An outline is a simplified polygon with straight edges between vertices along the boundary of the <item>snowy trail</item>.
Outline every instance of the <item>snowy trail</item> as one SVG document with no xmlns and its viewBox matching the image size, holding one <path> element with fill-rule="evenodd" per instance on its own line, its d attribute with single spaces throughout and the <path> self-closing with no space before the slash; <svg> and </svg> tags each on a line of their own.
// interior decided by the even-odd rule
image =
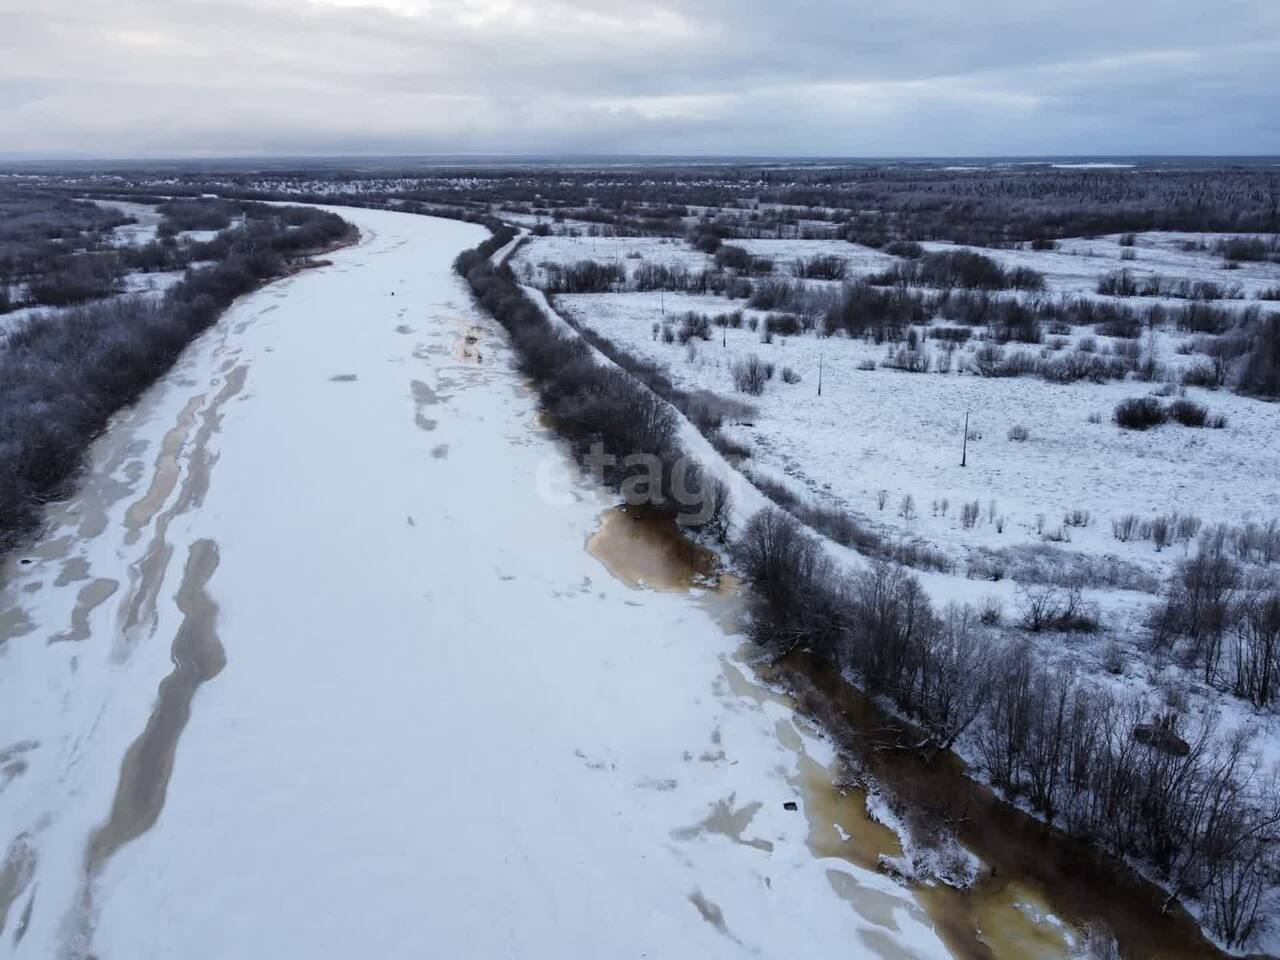
<svg viewBox="0 0 1280 960">
<path fill-rule="evenodd" d="M 741 640 L 721 627 L 707 596 L 629 588 L 583 548 L 611 501 L 589 485 L 556 481 L 567 461 L 537 422 L 535 400 L 513 372 L 499 330 L 472 308 L 450 261 L 485 235 L 474 225 L 397 213 L 340 208 L 364 236 L 332 262 L 244 297 L 99 443 L 78 495 L 51 509 L 49 534 L 5 566 L 0 611 L 0 956 L 132 958 L 514 956 L 822 956 L 841 946 L 854 955 L 941 957 L 948 953 L 908 891 L 837 856 L 815 856 L 802 782 L 831 752 L 789 709 L 748 681 L 734 658 Z"/>
</svg>

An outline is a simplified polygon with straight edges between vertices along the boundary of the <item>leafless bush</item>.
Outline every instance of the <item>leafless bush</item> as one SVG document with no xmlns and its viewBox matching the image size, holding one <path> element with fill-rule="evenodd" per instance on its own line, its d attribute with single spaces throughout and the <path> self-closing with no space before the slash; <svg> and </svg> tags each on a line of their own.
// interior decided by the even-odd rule
<svg viewBox="0 0 1280 960">
<path fill-rule="evenodd" d="M 1245 360 L 1238 388 L 1243 393 L 1268 397 L 1280 397 L 1280 314 L 1274 314 L 1258 322 L 1252 350 Z"/>
<path fill-rule="evenodd" d="M 1210 417 L 1207 408 L 1190 400 L 1180 398 L 1171 402 L 1167 409 L 1168 416 L 1180 424 L 1190 427 L 1204 427 Z"/>
<path fill-rule="evenodd" d="M 1089 511 L 1076 508 L 1070 510 L 1065 514 L 1063 522 L 1065 526 L 1078 527 L 1085 527 L 1089 525 L 1092 518 Z"/>
<path fill-rule="evenodd" d="M 678 497 L 683 508 L 676 516 L 677 522 L 684 527 L 713 537 L 722 544 L 727 541 L 730 528 L 731 506 L 731 495 L 727 484 L 718 478 L 709 476 L 702 468 L 696 466 L 685 471 Z"/>
<path fill-rule="evenodd" d="M 695 338 L 705 341 L 711 340 L 711 321 L 707 315 L 690 311 L 683 314 L 680 318 L 680 326 L 676 334 L 676 338 L 681 345 L 685 345 Z"/>
<path fill-rule="evenodd" d="M 1210 389 L 1217 389 L 1225 383 L 1229 373 L 1229 367 L 1226 361 L 1220 360 L 1201 360 L 1189 365 L 1182 370 L 1181 381 L 1184 386 L 1198 386 Z"/>
<path fill-rule="evenodd" d="M 1222 543 L 1211 537 L 1202 537 L 1196 554 L 1180 563 L 1174 576 L 1170 579 L 1163 604 L 1152 614 L 1152 644 L 1157 649 L 1166 649 L 1180 636 L 1189 638 L 1191 658 L 1200 666 L 1205 682 L 1212 683 L 1218 678 L 1221 667 L 1224 637 L 1234 621 L 1235 601 L 1242 582 L 1242 572 L 1238 564 L 1226 555 Z"/>
<path fill-rule="evenodd" d="M 1138 533 L 1141 518 L 1135 514 L 1126 514 L 1112 521 L 1113 536 L 1117 541 L 1126 542 L 1135 539 Z"/>
<path fill-rule="evenodd" d="M 1095 632 L 1099 625 L 1099 615 L 1096 606 L 1085 601 L 1079 588 L 1063 588 L 1046 585 L 1024 585 L 1018 587 L 1019 620 L 1022 628 L 1031 632 L 1049 631 L 1068 632 Z"/>
<path fill-rule="evenodd" d="M 792 266 L 792 272 L 796 277 L 803 278 L 829 280 L 844 280 L 847 273 L 847 264 L 844 259 L 833 255 L 820 255 L 807 259 L 797 259 Z"/>
<path fill-rule="evenodd" d="M 1271 590 L 1266 592 L 1247 595 L 1238 605 L 1235 621 L 1235 640 L 1232 652 L 1233 670 L 1232 687 L 1234 694 L 1259 707 L 1267 707 L 1280 698 L 1280 590 Z"/>
<path fill-rule="evenodd" d="M 770 378 L 772 372 L 771 365 L 764 362 L 755 354 L 750 354 L 732 364 L 731 371 L 735 388 L 739 392 L 753 396 L 760 396 L 764 391 L 765 385 Z"/>
<path fill-rule="evenodd" d="M 930 366 L 930 354 L 925 350 L 904 346 L 889 355 L 884 362 L 884 366 L 904 372 L 917 373 L 928 373 Z"/>
<path fill-rule="evenodd" d="M 1121 401 L 1115 408 L 1114 417 L 1117 424 L 1126 429 L 1145 430 L 1167 422 L 1167 411 L 1154 397 L 1137 397 Z"/>
<path fill-rule="evenodd" d="M 798 522 L 780 510 L 770 508 L 760 511 L 750 519 L 734 547 L 734 556 L 760 601 L 752 614 L 751 633 L 757 641 L 771 650 L 784 651 L 802 642 L 817 643 L 821 637 L 831 644 L 840 626 L 840 612 L 829 587 L 830 563 L 818 542 L 803 532 Z"/>
</svg>

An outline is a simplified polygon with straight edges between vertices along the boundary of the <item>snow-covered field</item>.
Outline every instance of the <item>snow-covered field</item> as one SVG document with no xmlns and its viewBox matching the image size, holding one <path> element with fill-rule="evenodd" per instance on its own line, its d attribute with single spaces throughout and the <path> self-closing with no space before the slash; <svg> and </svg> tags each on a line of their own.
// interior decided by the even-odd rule
<svg viewBox="0 0 1280 960">
<path fill-rule="evenodd" d="M 1275 406 L 1221 390 L 1188 387 L 1189 397 L 1228 417 L 1225 430 L 1193 429 L 1172 425 L 1148 432 L 1121 431 L 1110 419 L 1121 398 L 1144 395 L 1160 385 L 1135 382 L 1053 384 L 1036 377 L 986 378 L 960 373 L 968 353 L 958 349 L 951 374 L 908 373 L 889 368 L 860 369 L 885 359 L 889 347 L 843 337 L 775 336 L 770 344 L 748 328 L 715 330 L 711 341 L 692 340 L 692 348 L 653 337 L 653 323 L 679 325 L 678 315 L 688 310 L 714 315 L 737 306 L 721 298 L 648 294 L 559 295 L 555 302 L 571 316 L 633 352 L 662 362 L 678 385 L 748 401 L 758 412 L 745 423 L 727 425 L 725 433 L 751 447 L 750 463 L 816 497 L 829 498 L 897 533 L 937 541 L 959 557 L 964 546 L 996 547 L 1039 542 L 1062 527 L 1069 548 L 1107 552 L 1142 563 L 1164 563 L 1173 553 L 1156 554 L 1151 542 L 1118 542 L 1110 522 L 1126 514 L 1191 513 L 1207 522 L 1239 522 L 1280 517 L 1280 419 Z M 733 363 L 753 354 L 775 366 L 775 375 L 759 398 L 734 394 Z M 1157 346 L 1157 358 L 1174 366 L 1188 359 L 1174 353 L 1175 335 L 1163 335 Z M 981 521 L 969 529 L 961 525 L 961 504 L 980 500 Z M 1065 514 L 1074 510 L 1088 511 L 1091 523 L 1083 527 L 1062 526 Z M 965 411 L 970 414 L 967 467 L 960 468 Z M 1007 436 L 1014 425 L 1026 426 L 1030 438 L 1018 443 Z M 802 377 L 798 384 L 782 382 L 785 367 Z M 903 516 L 902 499 L 911 496 L 915 508 Z M 746 310 L 747 318 L 763 321 L 765 312 Z M 926 341 L 926 350 L 941 350 L 938 341 Z M 878 494 L 888 492 L 882 510 Z"/>
<path fill-rule="evenodd" d="M 1110 524 L 1125 515 L 1192 514 L 1206 523 L 1266 522 L 1280 515 L 1280 419 L 1274 406 L 1221 390 L 1189 387 L 1186 395 L 1228 419 L 1225 431 L 1170 426 L 1146 433 L 1122 431 L 1110 421 L 1116 402 L 1162 386 L 1135 381 L 1049 383 L 1037 377 L 985 379 L 964 373 L 974 342 L 955 351 L 950 374 L 911 374 L 881 367 L 889 348 L 842 337 L 776 336 L 770 344 L 745 325 L 688 347 L 653 336 L 655 324 L 676 326 L 687 310 L 714 316 L 741 309 L 748 323 L 763 324 L 766 312 L 745 308 L 743 301 L 668 292 L 561 295 L 556 303 L 572 317 L 634 352 L 666 365 L 678 386 L 734 396 L 731 366 L 752 353 L 775 366 L 777 374 L 760 397 L 748 398 L 759 414 L 724 431 L 751 446 L 751 466 L 818 498 L 830 499 L 894 535 L 933 541 L 958 560 L 968 548 L 1051 543 L 1060 548 L 1114 556 L 1163 574 L 1178 551 L 1155 552 L 1151 542 L 1119 542 Z M 1129 248 L 1114 237 L 1062 241 L 1058 251 L 980 250 L 1008 267 L 1027 266 L 1044 272 L 1049 294 L 1094 294 L 1098 278 L 1120 267 L 1179 280 L 1212 279 L 1256 290 L 1280 284 L 1280 264 L 1244 263 L 1239 270 L 1223 271 L 1221 257 L 1206 250 L 1185 251 L 1188 240 L 1212 247 L 1219 235 L 1145 233 Z M 543 278 L 542 263 L 568 264 L 585 259 L 626 264 L 630 275 L 641 262 L 680 264 L 694 271 L 711 265 L 713 259 L 672 238 L 534 238 L 511 258 L 517 275 L 534 284 Z M 844 258 L 851 277 L 883 270 L 898 258 L 843 241 L 733 240 L 754 255 L 773 259 L 776 273 L 787 274 L 793 261 L 822 254 Z M 1195 350 L 1196 336 L 1166 330 L 1143 338 L 1142 348 L 1172 374 L 1209 359 Z M 1121 342 L 1079 326 L 1066 336 L 1048 338 L 1050 348 L 1066 352 L 1084 343 L 1103 355 Z M 981 500 L 982 518 L 972 528 L 961 525 L 961 504 Z M 959 468 L 965 411 L 971 415 L 968 466 Z M 1088 525 L 1063 525 L 1068 510 L 1088 513 Z M 1012 426 L 1027 427 L 1030 439 L 1018 443 L 1007 437 Z M 796 385 L 781 381 L 786 366 L 802 378 Z M 927 339 L 925 349 L 936 357 L 944 344 Z M 1137 262 L 1120 260 L 1125 250 L 1137 252 Z M 1255 300 L 1223 301 L 1219 304 L 1245 306 Z M 1009 351 L 1042 349 L 1012 343 Z M 816 395 L 820 366 L 824 392 Z"/>
<path fill-rule="evenodd" d="M 116 227 L 112 234 L 113 241 L 119 246 L 142 246 L 156 239 L 158 227 L 164 216 L 157 211 L 155 204 L 150 204 L 122 201 L 102 201 L 97 204 L 101 207 L 118 210 L 125 215 L 134 218 L 136 222 Z"/>
<path fill-rule="evenodd" d="M 860 955 L 946 956 L 929 920 L 904 888 L 839 856 L 813 854 L 799 770 L 831 759 L 828 746 L 744 676 L 734 658 L 740 643 L 701 595 L 637 589 L 615 578 L 583 548 L 610 501 L 588 486 L 547 493 L 563 452 L 535 423 L 535 401 L 512 371 L 498 330 L 475 312 L 449 264 L 484 234 L 471 224 L 367 210 L 339 210 L 362 230 L 359 246 L 329 255 L 334 264 L 278 282 L 242 300 L 100 440 L 76 497 L 51 508 L 47 535 L 5 566 L 0 596 L 0 816 L 7 859 L 0 884 L 0 953 L 7 956 L 185 957 L 650 956 L 825 956 L 842 946 Z"/>
<path fill-rule="evenodd" d="M 1120 270 L 1126 270 L 1139 282 L 1154 275 L 1172 280 L 1214 283 L 1226 288 L 1237 287 L 1244 300 L 1252 300 L 1261 291 L 1280 286 L 1280 264 L 1265 262 L 1241 262 L 1233 269 L 1225 269 L 1223 257 L 1212 252 L 1215 243 L 1231 235 L 1163 232 L 1148 232 L 1135 235 L 1132 246 L 1122 246 L 1120 234 L 1096 238 L 1061 240 L 1057 250 L 1036 251 L 1027 249 L 1009 250 L 970 247 L 943 242 L 925 242 L 921 246 L 930 251 L 969 250 L 991 257 L 1007 269 L 1025 267 L 1039 271 L 1044 275 L 1046 292 L 1053 294 L 1096 294 L 1099 279 Z M 1206 244 L 1209 249 L 1183 250 L 1185 243 Z M 1150 298 L 1129 298 L 1134 302 L 1150 302 Z M 1135 259 L 1123 259 L 1126 251 Z"/>
<path fill-rule="evenodd" d="M 666 237 L 589 237 L 551 236 L 534 238 L 511 258 L 511 267 L 521 276 L 536 283 L 543 279 L 542 263 L 570 264 L 580 260 L 594 260 L 626 267 L 630 275 L 641 262 L 683 267 L 693 274 L 714 265 L 707 254 L 692 248 L 681 239 Z"/>
<path fill-rule="evenodd" d="M 1097 293 L 1101 278 L 1126 270 L 1138 284 L 1154 276 L 1171 282 L 1212 283 L 1233 296 L 1210 302 L 1232 310 L 1255 304 L 1260 293 L 1280 288 L 1280 263 L 1242 261 L 1228 271 L 1220 254 L 1213 252 L 1217 242 L 1231 235 L 1148 232 L 1135 235 L 1133 245 L 1123 245 L 1121 235 L 1061 240 L 1056 250 L 1000 249 L 966 246 L 934 241 L 920 244 L 927 251 L 968 250 L 992 258 L 1006 269 L 1029 268 L 1044 274 L 1046 296 L 1079 296 L 1143 306 L 1158 302 L 1173 308 L 1187 301 L 1170 297 L 1111 297 Z M 547 262 L 567 265 L 584 259 L 625 266 L 630 279 L 641 262 L 682 266 L 692 273 L 714 266 L 714 259 L 680 239 L 663 237 L 595 237 L 559 235 L 533 238 L 513 259 L 512 266 L 526 282 L 540 283 L 546 273 L 539 266 Z M 753 257 L 772 259 L 776 276 L 789 277 L 797 260 L 829 255 L 844 261 L 849 279 L 881 272 L 906 261 L 870 247 L 838 240 L 766 239 L 734 239 L 725 242 L 746 249 Z M 1184 249 L 1190 243 L 1205 249 Z"/>
</svg>

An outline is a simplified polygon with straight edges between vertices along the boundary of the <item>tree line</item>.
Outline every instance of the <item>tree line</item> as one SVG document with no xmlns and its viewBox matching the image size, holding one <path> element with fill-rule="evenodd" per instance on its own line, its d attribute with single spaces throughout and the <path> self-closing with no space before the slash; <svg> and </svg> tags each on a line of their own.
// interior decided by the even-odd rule
<svg viewBox="0 0 1280 960">
<path fill-rule="evenodd" d="M 840 575 L 822 545 L 789 516 L 769 508 L 753 517 L 734 544 L 734 555 L 755 595 L 749 632 L 772 655 L 805 648 L 921 725 L 927 736 L 920 749 L 933 751 L 958 745 L 975 759 L 981 773 L 1008 800 L 1027 804 L 1048 821 L 1123 858 L 1139 862 L 1173 892 L 1203 904 L 1210 929 L 1232 947 L 1249 945 L 1267 918 L 1264 898 L 1274 891 L 1280 860 L 1280 794 L 1274 777 L 1250 749 L 1247 731 L 1218 731 L 1211 720 L 1186 736 L 1177 714 L 1155 711 L 1144 701 L 1039 664 L 1025 636 L 1006 637 L 987 613 L 955 604 L 936 610 L 913 574 L 892 563 L 878 562 L 851 576 Z M 1042 591 L 1023 603 L 1023 628 L 1091 629 L 1075 595 Z M 1204 573 L 1184 572 L 1195 600 L 1179 601 L 1178 611 L 1192 610 L 1213 626 L 1207 636 L 1216 636 L 1222 612 L 1204 597 Z M 1261 620 L 1273 632 L 1274 596 L 1261 608 L 1248 609 L 1249 631 Z M 1276 642 L 1257 642 L 1243 665 L 1247 672 Z M 1217 664 L 1217 653 L 1200 654 Z"/>
</svg>

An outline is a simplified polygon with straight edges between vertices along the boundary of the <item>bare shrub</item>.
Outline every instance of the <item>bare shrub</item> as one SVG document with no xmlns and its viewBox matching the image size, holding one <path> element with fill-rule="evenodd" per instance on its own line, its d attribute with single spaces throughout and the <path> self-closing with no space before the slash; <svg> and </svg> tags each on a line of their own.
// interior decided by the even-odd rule
<svg viewBox="0 0 1280 960">
<path fill-rule="evenodd" d="M 1031 632 L 1049 631 L 1066 632 L 1095 632 L 1099 625 L 1099 615 L 1096 606 L 1085 601 L 1079 588 L 1063 588 L 1041 585 L 1033 586 L 1021 585 L 1018 590 L 1018 599 L 1020 623 L 1023 628 Z"/>
<path fill-rule="evenodd" d="M 713 537 L 722 544 L 727 541 L 730 527 L 731 507 L 731 497 L 728 485 L 721 479 L 709 476 L 700 466 L 686 469 L 676 498 L 682 508 L 676 517 L 677 522 L 684 527 Z"/>
<path fill-rule="evenodd" d="M 1126 514 L 1112 521 L 1113 538 L 1122 542 L 1127 542 L 1137 537 L 1141 520 L 1136 514 Z"/>
<path fill-rule="evenodd" d="M 732 364 L 731 371 L 735 388 L 739 392 L 753 396 L 760 396 L 764 391 L 765 385 L 770 378 L 772 371 L 770 365 L 764 362 L 755 354 L 750 354 Z"/>
<path fill-rule="evenodd" d="M 676 334 L 676 338 L 681 345 L 686 345 L 694 338 L 706 341 L 711 340 L 711 322 L 709 316 L 690 311 L 680 316 L 680 326 Z"/>
<path fill-rule="evenodd" d="M 829 280 L 844 280 L 847 273 L 847 263 L 843 258 L 832 255 L 820 255 L 807 259 L 797 259 L 792 266 L 792 271 L 795 276 L 801 278 Z"/>
<path fill-rule="evenodd" d="M 1252 351 L 1245 360 L 1238 388 L 1242 393 L 1268 397 L 1280 397 L 1280 314 L 1274 314 L 1259 322 Z"/>
<path fill-rule="evenodd" d="M 1029 432 L 1025 426 L 1017 424 L 1009 428 L 1008 435 L 1008 439 L 1017 442 L 1025 442 L 1029 437 Z"/>
<path fill-rule="evenodd" d="M 755 283 L 749 302 L 750 307 L 763 310 L 775 310 L 785 308 L 791 300 L 795 293 L 795 285 L 783 279 L 766 278 Z"/>
<path fill-rule="evenodd" d="M 903 346 L 893 353 L 884 361 L 883 366 L 905 372 L 916 373 L 928 373 L 930 366 L 930 354 L 925 350 Z"/>
<path fill-rule="evenodd" d="M 1210 389 L 1216 389 L 1224 384 L 1227 378 L 1229 369 L 1227 363 L 1213 360 L 1202 360 L 1191 364 L 1184 368 L 1181 375 L 1181 381 L 1184 386 L 1198 386 Z"/>
<path fill-rule="evenodd" d="M 896 240 L 888 243 L 882 248 L 883 252 L 888 254 L 906 259 L 918 259 L 924 255 L 924 249 L 918 242 L 903 240 Z"/>
<path fill-rule="evenodd" d="M 838 611 L 826 585 L 830 576 L 830 562 L 818 542 L 804 532 L 797 521 L 779 509 L 767 508 L 751 517 L 734 547 L 733 555 L 760 601 L 752 612 L 751 635 L 766 648 L 782 652 L 804 641 L 816 645 L 821 637 L 830 641 L 840 625 Z"/>
<path fill-rule="evenodd" d="M 1167 411 L 1168 416 L 1180 424 L 1190 427 L 1204 427 L 1209 419 L 1209 414 L 1206 407 L 1184 398 L 1180 398 L 1171 402 L 1168 406 Z"/>
<path fill-rule="evenodd" d="M 1122 428 L 1136 430 L 1146 430 L 1166 422 L 1168 416 L 1163 406 L 1154 397 L 1137 397 L 1121 401 L 1115 408 L 1114 415 L 1115 422 Z"/>
<path fill-rule="evenodd" d="M 1171 539 L 1171 531 L 1172 527 L 1168 517 L 1159 514 L 1150 521 L 1150 537 L 1158 552 L 1168 545 Z"/>
<path fill-rule="evenodd" d="M 1092 519 L 1090 512 L 1086 510 L 1077 508 L 1069 510 L 1065 515 L 1063 522 L 1065 526 L 1078 527 L 1082 528 L 1089 525 Z"/>
</svg>

